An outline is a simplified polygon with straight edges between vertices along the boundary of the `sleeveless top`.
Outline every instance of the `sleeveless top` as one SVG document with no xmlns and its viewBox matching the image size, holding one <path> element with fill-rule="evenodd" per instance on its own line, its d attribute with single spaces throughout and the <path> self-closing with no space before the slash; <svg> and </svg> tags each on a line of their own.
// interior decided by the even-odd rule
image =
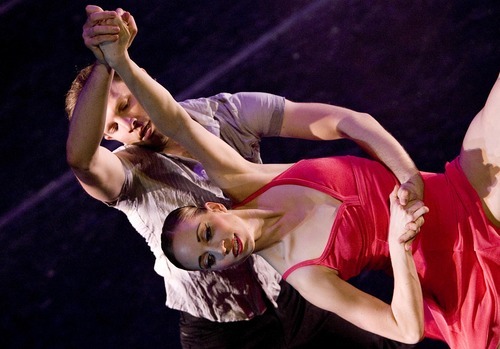
<svg viewBox="0 0 500 349">
<path fill-rule="evenodd" d="M 444 174 L 422 173 L 425 182 L 424 201 L 431 211 L 425 217 L 425 222 L 412 246 L 415 262 L 423 290 L 425 314 L 425 329 L 427 337 L 443 340 L 452 348 L 479 348 L 496 349 L 500 339 L 500 229 L 493 226 L 484 215 L 479 198 L 461 170 L 458 159 L 446 165 L 446 170 Z M 391 272 L 391 266 L 387 238 L 389 215 L 389 195 L 397 181 L 393 174 L 380 163 L 367 159 L 345 156 L 300 161 L 244 201 L 248 202 L 263 192 L 276 185 L 293 184 L 313 188 L 342 201 L 331 229 L 331 234 L 323 252 L 320 257 L 298 263 L 287 270 L 283 275 L 284 279 L 297 268 L 309 265 L 322 265 L 337 270 L 342 279 L 347 280 L 366 270 L 382 269 Z"/>
</svg>

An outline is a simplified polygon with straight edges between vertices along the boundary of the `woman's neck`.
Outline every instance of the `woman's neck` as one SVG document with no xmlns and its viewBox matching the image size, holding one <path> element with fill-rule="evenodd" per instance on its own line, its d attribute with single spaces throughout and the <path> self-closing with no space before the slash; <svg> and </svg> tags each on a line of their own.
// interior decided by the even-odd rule
<svg viewBox="0 0 500 349">
<path fill-rule="evenodd" d="M 284 213 L 274 210 L 255 208 L 247 208 L 243 206 L 233 210 L 233 213 L 240 217 L 245 222 L 252 233 L 255 243 L 255 248 L 254 252 L 258 252 L 271 246 L 281 241 L 280 228 L 280 222 Z"/>
</svg>

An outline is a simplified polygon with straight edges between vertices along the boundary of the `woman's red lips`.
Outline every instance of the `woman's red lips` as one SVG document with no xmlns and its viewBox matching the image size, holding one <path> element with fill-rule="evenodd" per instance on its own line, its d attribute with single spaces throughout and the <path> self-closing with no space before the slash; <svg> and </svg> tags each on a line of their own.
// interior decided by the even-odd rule
<svg viewBox="0 0 500 349">
<path fill-rule="evenodd" d="M 240 239 L 236 236 L 235 236 L 233 240 L 233 254 L 236 258 L 242 251 L 242 243 Z"/>
</svg>

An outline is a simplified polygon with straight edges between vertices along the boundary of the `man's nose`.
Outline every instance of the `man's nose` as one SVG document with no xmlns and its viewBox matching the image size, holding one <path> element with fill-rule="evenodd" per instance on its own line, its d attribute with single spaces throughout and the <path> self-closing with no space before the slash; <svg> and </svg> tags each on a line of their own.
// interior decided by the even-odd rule
<svg viewBox="0 0 500 349">
<path fill-rule="evenodd" d="M 133 130 L 136 128 L 137 124 L 137 119 L 133 117 L 123 117 L 122 116 L 121 121 L 128 130 L 129 133 L 134 131 Z"/>
</svg>

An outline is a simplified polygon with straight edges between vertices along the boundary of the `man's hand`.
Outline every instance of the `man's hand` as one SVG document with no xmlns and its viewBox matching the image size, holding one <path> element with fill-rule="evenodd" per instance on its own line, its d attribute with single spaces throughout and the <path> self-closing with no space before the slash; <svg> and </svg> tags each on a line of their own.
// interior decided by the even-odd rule
<svg viewBox="0 0 500 349">
<path fill-rule="evenodd" d="M 403 206 L 407 205 L 410 201 L 417 200 L 423 200 L 424 183 L 420 173 L 417 173 L 408 179 L 406 182 L 402 183 L 398 190 L 397 196 L 400 202 Z"/>
</svg>

